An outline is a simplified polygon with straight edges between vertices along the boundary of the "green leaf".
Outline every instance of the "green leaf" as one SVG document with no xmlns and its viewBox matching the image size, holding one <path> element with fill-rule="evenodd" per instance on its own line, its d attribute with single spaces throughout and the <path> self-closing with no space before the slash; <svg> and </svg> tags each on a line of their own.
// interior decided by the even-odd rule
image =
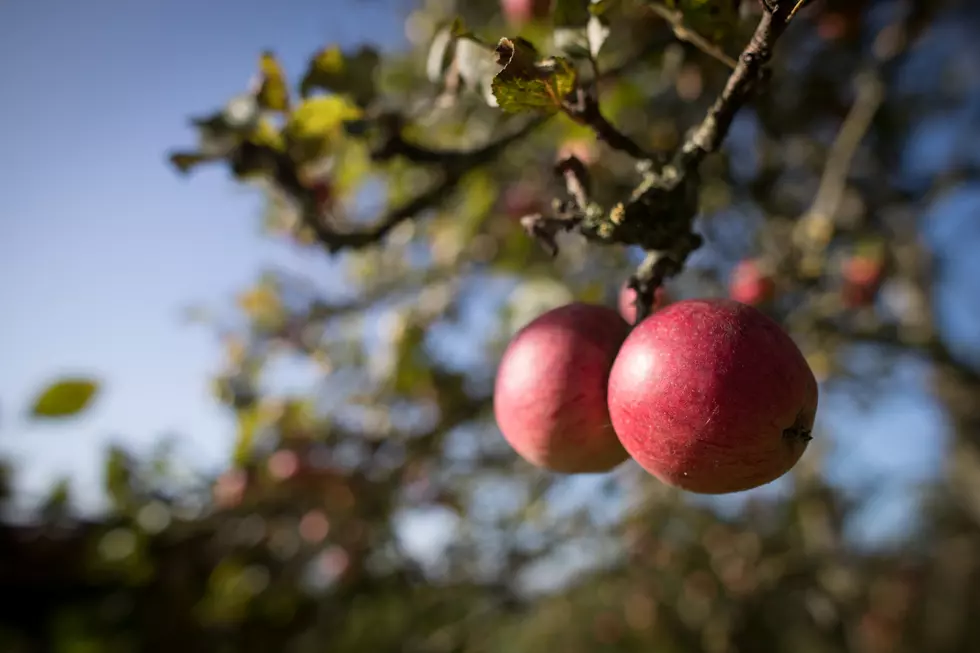
<svg viewBox="0 0 980 653">
<path fill-rule="evenodd" d="M 365 107 L 375 98 L 377 92 L 375 74 L 381 59 L 377 51 L 367 46 L 363 46 L 354 53 L 349 55 L 344 53 L 338 46 L 332 46 L 322 50 L 312 59 L 309 67 L 301 83 L 300 91 L 303 97 L 308 97 L 314 90 L 319 89 L 349 96 L 358 106 Z"/>
<path fill-rule="evenodd" d="M 33 404 L 31 411 L 33 418 L 60 418 L 74 416 L 86 409 L 100 388 L 98 382 L 85 378 L 64 378 L 50 385 L 38 395 Z"/>
<path fill-rule="evenodd" d="M 273 53 L 268 50 L 261 54 L 260 62 L 261 84 L 256 96 L 256 100 L 261 108 L 276 111 L 285 112 L 289 110 L 290 103 L 289 92 L 284 72 Z"/>
<path fill-rule="evenodd" d="M 551 114 L 559 111 L 566 96 L 574 90 L 577 79 L 576 70 L 568 60 L 560 57 L 554 57 L 538 61 L 536 51 L 530 43 L 520 38 L 512 39 L 502 38 L 496 49 L 497 63 L 503 67 L 492 81 L 492 92 L 500 108 L 508 112 L 536 111 Z"/>
</svg>

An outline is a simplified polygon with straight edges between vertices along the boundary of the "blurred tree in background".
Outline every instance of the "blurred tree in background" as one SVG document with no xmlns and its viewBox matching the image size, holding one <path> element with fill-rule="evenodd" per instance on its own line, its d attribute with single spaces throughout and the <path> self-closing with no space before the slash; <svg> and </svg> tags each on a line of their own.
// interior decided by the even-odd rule
<svg viewBox="0 0 980 653">
<path fill-rule="evenodd" d="M 34 521 L 0 524 L 0 587 L 10 600 L 0 619 L 3 651 L 380 651 L 393 653 L 651 651 L 667 653 L 974 652 L 980 643 L 980 370 L 943 331 L 935 304 L 945 252 L 925 235 L 933 212 L 959 190 L 980 182 L 980 160 L 966 133 L 957 157 L 931 160 L 918 140 L 922 132 L 977 105 L 980 70 L 966 52 L 980 34 L 980 6 L 956 0 L 855 0 L 703 2 L 530 2 L 429 0 L 405 7 L 409 51 L 342 50 L 326 44 L 303 71 L 282 71 L 273 52 L 259 53 L 255 82 L 218 111 L 194 119 L 200 142 L 170 155 L 179 172 L 214 164 L 262 192 L 268 234 L 339 261 L 349 293 L 328 294 L 313 280 L 266 272 L 228 308 L 205 316 L 223 343 L 227 363 L 213 378 L 215 398 L 236 416 L 239 432 L 233 457 L 218 478 L 187 477 L 166 451 L 147 461 L 113 449 L 103 476 L 112 511 L 99 521 L 73 518 L 66 488 L 57 486 Z M 733 511 L 665 487 L 629 462 L 605 476 L 569 477 L 543 472 L 518 459 L 500 436 L 490 410 L 495 366 L 510 336 L 537 314 L 575 299 L 613 304 L 630 278 L 640 292 L 641 312 L 662 280 L 673 298 L 730 294 L 760 306 L 784 325 L 803 349 L 825 393 L 841 391 L 865 402 L 885 402 L 902 361 L 918 360 L 952 431 L 941 480 L 922 490 L 916 530 L 893 547 L 860 547 L 847 533 L 883 480 L 870 475 L 844 487 L 826 474 L 827 426 L 819 416 L 815 440 L 780 492 L 754 492 Z M 37 401 L 38 419 L 82 410 L 96 388 L 70 378 Z M 317 381 L 301 393 L 283 393 L 271 379 L 282 364 L 316 369 Z M 426 555 L 407 550 L 402 531 L 413 514 L 416 531 L 433 533 Z M 844 424 L 843 440 L 862 437 Z"/>
</svg>

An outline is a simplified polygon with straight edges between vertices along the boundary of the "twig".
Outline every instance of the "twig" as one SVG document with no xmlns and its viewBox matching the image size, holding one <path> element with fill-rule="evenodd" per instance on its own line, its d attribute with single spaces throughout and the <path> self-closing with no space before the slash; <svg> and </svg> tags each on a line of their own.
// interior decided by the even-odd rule
<svg viewBox="0 0 980 653">
<path fill-rule="evenodd" d="M 709 154 L 717 151 L 727 134 L 735 115 L 750 97 L 758 82 L 765 66 L 770 61 L 775 43 L 786 28 L 792 10 L 787 1 L 783 1 L 766 8 L 749 43 L 744 50 L 722 93 L 709 110 L 700 125 L 688 138 L 681 149 L 679 162 L 682 168 L 689 169 L 696 166 Z"/>
<path fill-rule="evenodd" d="M 859 78 L 856 98 L 843 123 L 831 147 L 817 192 L 805 217 L 832 219 L 839 208 L 843 198 L 853 159 L 861 142 L 864 138 L 884 98 L 883 83 L 872 73 L 866 73 Z"/>
<path fill-rule="evenodd" d="M 722 91 L 699 126 L 691 132 L 675 156 L 673 163 L 657 171 L 650 170 L 627 204 L 617 207 L 610 213 L 608 222 L 595 231 L 600 240 L 642 245 L 647 251 L 647 257 L 630 279 L 630 285 L 636 292 L 637 321 L 641 320 L 652 311 L 655 292 L 666 277 L 674 276 L 682 269 L 687 257 L 702 244 L 702 238 L 690 230 L 698 208 L 699 167 L 704 158 L 718 149 L 726 137 L 736 114 L 752 95 L 771 58 L 774 45 L 785 29 L 793 11 L 791 0 L 767 2 L 761 20 Z"/>
<path fill-rule="evenodd" d="M 673 29 L 675 35 L 679 40 L 687 42 L 731 69 L 736 68 L 737 62 L 718 47 L 686 25 L 681 12 L 672 9 L 660 3 L 650 3 L 647 7 L 670 24 Z"/>
<path fill-rule="evenodd" d="M 483 147 L 470 150 L 444 149 L 434 149 L 406 140 L 402 134 L 403 126 L 399 116 L 391 115 L 382 120 L 382 128 L 386 132 L 383 145 L 371 152 L 373 161 L 387 161 L 395 157 L 402 157 L 416 164 L 435 165 L 445 168 L 474 167 L 495 158 L 498 153 L 516 141 L 524 137 L 543 123 L 545 118 L 538 118 L 527 122 L 519 129 Z"/>
<path fill-rule="evenodd" d="M 295 164 L 287 155 L 270 150 L 264 153 L 274 160 L 276 182 L 289 195 L 298 201 L 302 210 L 303 223 L 311 229 L 319 242 L 331 253 L 344 249 L 355 249 L 369 246 L 382 240 L 394 227 L 428 209 L 436 207 L 454 192 L 466 173 L 477 167 L 491 162 L 513 143 L 523 138 L 546 122 L 547 118 L 539 117 L 524 124 L 520 129 L 480 148 L 470 151 L 436 151 L 412 144 L 402 139 L 399 132 L 391 136 L 397 144 L 389 148 L 405 156 L 417 156 L 431 163 L 438 162 L 443 171 L 441 179 L 405 203 L 381 217 L 370 227 L 343 231 L 322 221 L 314 195 L 300 181 Z"/>
<path fill-rule="evenodd" d="M 563 104 L 564 112 L 575 121 L 592 128 L 599 140 L 604 141 L 610 146 L 640 160 L 652 160 L 652 155 L 648 153 L 636 142 L 621 132 L 605 118 L 600 109 L 599 104 L 595 96 L 580 87 L 575 94 L 574 100 L 567 100 Z"/>
</svg>

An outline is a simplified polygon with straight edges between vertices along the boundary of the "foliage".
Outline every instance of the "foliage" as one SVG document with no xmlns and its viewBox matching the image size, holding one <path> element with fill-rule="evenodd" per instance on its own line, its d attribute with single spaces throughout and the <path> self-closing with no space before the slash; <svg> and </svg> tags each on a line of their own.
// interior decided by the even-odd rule
<svg viewBox="0 0 980 653">
<path fill-rule="evenodd" d="M 974 36 L 980 12 L 968 3 L 916 0 L 745 3 L 700 34 L 710 3 L 655 3 L 639 0 L 555 3 L 556 20 L 528 24 L 512 34 L 494 0 L 420 3 L 410 18 L 417 28 L 407 51 L 343 50 L 326 43 L 303 71 L 284 71 L 272 52 L 260 53 L 254 84 L 212 115 L 193 119 L 198 143 L 169 155 L 178 172 L 214 164 L 262 190 L 269 236 L 322 250 L 348 294 L 329 293 L 316 281 L 269 270 L 213 323 L 226 356 L 211 385 L 239 432 L 228 466 L 215 477 L 177 473 L 181 463 L 165 450 L 146 459 L 116 447 L 107 456 L 104 483 L 112 511 L 96 520 L 73 517 L 69 487 L 58 485 L 35 522 L 0 524 L 0 587 L 15 600 L 0 618 L 2 650 L 381 651 L 426 653 L 496 651 L 832 652 L 974 651 L 980 641 L 980 505 L 979 371 L 957 356 L 942 333 L 933 301 L 938 281 L 921 229 L 950 188 L 978 183 L 967 157 L 909 171 L 900 165 L 918 133 L 967 94 L 938 73 L 943 64 L 927 46 L 930 31 L 954 24 Z M 752 492 L 732 511 L 662 487 L 630 463 L 596 478 L 544 474 L 519 461 L 499 435 L 490 412 L 493 371 L 508 337 L 542 311 L 578 299 L 613 305 L 625 280 L 636 289 L 641 320 L 662 283 L 677 297 L 722 295 L 731 268 L 749 258 L 775 273 L 775 291 L 764 309 L 792 333 L 827 391 L 880 400 L 896 393 L 888 378 L 897 358 L 927 361 L 929 385 L 954 433 L 944 476 L 923 494 L 920 527 L 892 549 L 858 547 L 849 530 L 868 513 L 876 478 L 842 487 L 821 466 L 821 447 L 831 428 L 819 418 L 813 446 L 781 491 Z M 404 523 L 421 516 L 448 524 L 448 543 L 420 556 L 405 543 Z M 276 365 L 312 362 L 318 377 L 305 393 L 281 391 L 270 380 Z M 91 397 L 57 388 L 54 400 L 43 396 L 38 414 L 77 413 Z M 875 261 L 876 274 L 853 275 L 853 257 Z"/>
</svg>

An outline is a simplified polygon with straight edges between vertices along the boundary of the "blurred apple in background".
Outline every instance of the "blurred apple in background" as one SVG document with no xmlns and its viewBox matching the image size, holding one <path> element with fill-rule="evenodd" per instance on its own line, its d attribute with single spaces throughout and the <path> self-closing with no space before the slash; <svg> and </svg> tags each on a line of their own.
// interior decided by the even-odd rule
<svg viewBox="0 0 980 653">
<path fill-rule="evenodd" d="M 729 292 L 730 298 L 742 303 L 754 306 L 759 306 L 771 301 L 775 294 L 775 282 L 771 275 L 760 261 L 754 259 L 744 260 L 737 264 L 730 277 Z"/>
<path fill-rule="evenodd" d="M 520 24 L 536 20 L 542 19 L 547 17 L 550 11 L 551 0 L 501 0 L 501 5 L 502 13 L 509 23 L 514 24 Z"/>
<path fill-rule="evenodd" d="M 883 260 L 879 257 L 867 254 L 857 254 L 845 260 L 842 267 L 843 284 L 842 289 L 842 299 L 845 306 L 852 309 L 867 306 L 872 303 L 883 280 L 884 266 Z"/>
</svg>

